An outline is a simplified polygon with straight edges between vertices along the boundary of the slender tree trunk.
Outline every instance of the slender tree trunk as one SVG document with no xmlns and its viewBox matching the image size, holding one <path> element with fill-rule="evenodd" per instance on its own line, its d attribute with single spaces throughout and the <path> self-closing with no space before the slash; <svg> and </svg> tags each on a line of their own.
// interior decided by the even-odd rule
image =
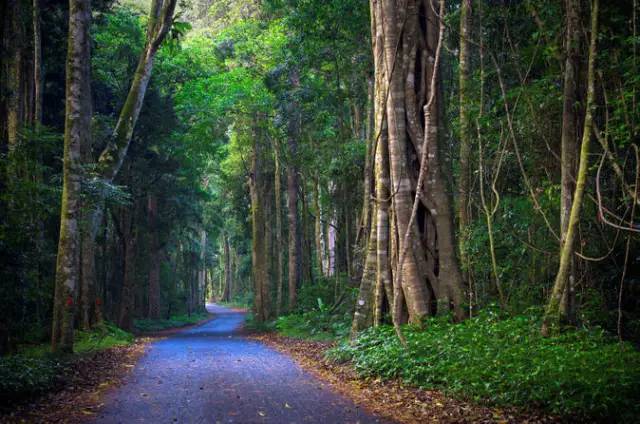
<svg viewBox="0 0 640 424">
<path fill-rule="evenodd" d="M 197 313 L 200 313 L 206 310 L 204 299 L 205 276 L 206 268 L 206 257 L 207 235 L 206 230 L 202 229 L 200 231 L 200 254 L 198 259 L 197 276 L 195 291 L 194 305 Z"/>
<path fill-rule="evenodd" d="M 563 294 L 567 287 L 568 275 L 575 250 L 575 239 L 580 216 L 587 175 L 589 149 L 595 104 L 595 63 L 597 51 L 598 21 L 599 0 L 593 0 L 591 11 L 591 28 L 587 76 L 587 97 L 579 162 L 576 185 L 570 212 L 566 235 L 560 251 L 560 262 L 550 299 L 546 309 L 541 331 L 544 336 L 549 336 L 552 327 L 559 322 L 560 305 Z"/>
<path fill-rule="evenodd" d="M 42 39 L 41 28 L 40 5 L 39 0 L 33 0 L 32 5 L 33 42 L 33 65 L 34 107 L 33 120 L 37 127 L 42 124 L 43 112 L 43 96 L 42 96 L 44 84 L 43 74 L 42 53 Z"/>
<path fill-rule="evenodd" d="M 460 38 L 459 61 L 459 120 L 460 130 L 459 134 L 460 150 L 458 193 L 458 217 L 460 244 L 460 253 L 463 264 L 468 268 L 465 243 L 469 229 L 470 196 L 471 166 L 471 128 L 469 108 L 470 101 L 468 91 L 470 72 L 470 59 L 469 55 L 470 45 L 469 40 L 472 28 L 472 17 L 471 0 L 462 0 L 460 11 Z"/>
<path fill-rule="evenodd" d="M 66 84 L 65 127 L 63 165 L 63 185 L 60 232 L 56 270 L 53 323 L 52 334 L 52 351 L 71 352 L 73 349 L 73 322 L 75 311 L 75 298 L 78 285 L 80 262 L 80 219 L 81 151 L 82 146 L 90 142 L 90 104 L 91 100 L 90 85 L 90 41 L 91 7 L 89 0 L 70 0 L 68 45 L 66 71 Z"/>
<path fill-rule="evenodd" d="M 578 68 L 580 60 L 580 0 L 565 0 L 566 13 L 565 60 L 563 98 L 562 133 L 561 138 L 561 210 L 560 214 L 561 246 L 566 239 L 575 184 L 575 174 L 577 158 L 578 137 L 577 132 L 577 116 L 576 109 L 578 101 Z M 575 257 L 572 255 L 562 300 L 560 307 L 560 312 L 563 317 L 568 318 L 573 304 Z"/>
<path fill-rule="evenodd" d="M 133 320 L 135 304 L 136 282 L 136 266 L 135 268 L 137 241 L 137 231 L 134 227 L 135 214 L 135 210 L 125 210 L 122 222 L 123 226 L 124 266 L 124 270 L 122 288 L 120 300 L 120 307 L 118 319 L 118 326 L 126 331 L 132 331 L 133 327 Z"/>
<path fill-rule="evenodd" d="M 150 235 L 150 259 L 148 279 L 148 317 L 152 319 L 159 319 L 161 315 L 160 276 L 161 260 L 162 250 L 160 246 L 157 224 L 158 208 L 156 194 L 149 194 L 147 200 L 147 218 Z"/>
<path fill-rule="evenodd" d="M 322 213 L 320 203 L 320 185 L 318 176 L 316 175 L 313 182 L 313 204 L 315 215 L 314 229 L 315 237 L 315 244 L 317 265 L 321 275 L 325 276 L 324 263 L 325 263 L 324 252 L 324 241 L 322 221 Z"/>
<path fill-rule="evenodd" d="M 223 240 L 224 278 L 224 288 L 222 296 L 222 300 L 228 302 L 230 301 L 230 289 L 232 284 L 231 263 L 231 258 L 229 240 L 227 235 L 223 233 Z"/>
<path fill-rule="evenodd" d="M 366 233 L 371 227 L 372 213 L 370 209 L 371 198 L 374 188 L 374 183 L 373 166 L 375 151 L 374 147 L 375 143 L 372 132 L 374 124 L 374 107 L 373 103 L 374 91 L 374 83 L 370 77 L 367 82 L 368 87 L 367 102 L 367 117 L 365 135 L 365 141 L 366 145 L 365 156 L 362 206 L 360 223 L 356 237 L 355 244 L 358 245 L 367 237 Z M 376 36 L 373 31 L 371 36 Z M 375 32 L 375 27 L 371 29 Z"/>
<path fill-rule="evenodd" d="M 277 260 L 276 268 L 277 287 L 276 304 L 276 316 L 280 316 L 283 299 L 283 250 L 284 248 L 282 240 L 282 202 L 281 195 L 282 191 L 281 184 L 280 155 L 278 142 L 275 140 L 273 145 L 274 151 L 275 170 L 274 171 L 274 181 L 276 224 L 276 242 Z"/>
</svg>

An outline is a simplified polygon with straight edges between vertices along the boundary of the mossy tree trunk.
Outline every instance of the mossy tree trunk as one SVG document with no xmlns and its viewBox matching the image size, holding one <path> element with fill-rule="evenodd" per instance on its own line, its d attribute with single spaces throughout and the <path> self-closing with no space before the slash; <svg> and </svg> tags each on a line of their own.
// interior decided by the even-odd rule
<svg viewBox="0 0 640 424">
<path fill-rule="evenodd" d="M 81 155 L 82 146 L 90 142 L 91 105 L 90 80 L 90 42 L 91 8 L 89 0 L 70 0 L 68 44 L 66 70 L 65 132 L 64 139 L 63 172 L 63 185 L 60 232 L 56 268 L 52 338 L 52 351 L 71 352 L 73 348 L 73 337 L 76 294 L 78 289 L 80 262 L 80 196 L 82 172 Z"/>
<path fill-rule="evenodd" d="M 460 243 L 460 252 L 463 264 L 467 265 L 465 241 L 469 230 L 471 197 L 470 189 L 471 185 L 471 147 L 472 139 L 471 135 L 469 84 L 471 67 L 470 48 L 470 39 L 472 27 L 472 13 L 471 0 L 462 0 L 460 8 L 459 62 L 459 135 L 460 149 L 458 191 L 458 220 Z"/>
<path fill-rule="evenodd" d="M 575 241 L 579 223 L 587 176 L 590 143 L 593 120 L 593 114 L 595 107 L 595 64 L 597 52 L 598 22 L 599 0 L 593 0 L 591 10 L 590 38 L 587 75 L 587 95 L 578 170 L 575 190 L 573 196 L 570 213 L 567 225 L 566 235 L 562 243 L 560 254 L 560 262 L 549 301 L 547 305 L 541 331 L 544 336 L 548 336 L 552 330 L 559 322 L 561 310 L 560 306 L 563 294 L 567 288 L 568 275 L 571 268 L 571 262 L 575 253 Z"/>
</svg>

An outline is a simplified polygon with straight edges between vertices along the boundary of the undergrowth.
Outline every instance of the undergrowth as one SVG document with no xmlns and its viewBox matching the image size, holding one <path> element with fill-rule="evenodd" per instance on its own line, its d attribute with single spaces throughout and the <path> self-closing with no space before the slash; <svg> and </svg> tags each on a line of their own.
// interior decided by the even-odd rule
<svg viewBox="0 0 640 424">
<path fill-rule="evenodd" d="M 39 344 L 41 345 L 22 346 L 15 355 L 0 357 L 0 404 L 46 392 L 64 383 L 65 376 L 75 356 L 59 356 L 51 353 L 49 344 Z M 133 341 L 133 335 L 122 330 L 110 323 L 104 323 L 89 331 L 77 331 L 75 335 L 74 354 L 83 354 L 129 344 Z"/>
<path fill-rule="evenodd" d="M 509 405 L 547 410 L 551 413 L 579 418 L 628 420 L 640 415 L 640 353 L 632 345 L 619 343 L 599 329 L 568 330 L 557 336 L 544 338 L 539 333 L 540 313 L 536 311 L 507 319 L 491 311 L 485 311 L 479 316 L 454 325 L 445 317 L 429 319 L 422 329 L 406 325 L 404 332 L 408 345 L 406 349 L 401 346 L 391 326 L 382 326 L 365 331 L 351 343 L 345 341 L 327 353 L 329 358 L 338 361 L 352 361 L 357 372 L 363 377 L 398 378 L 411 385 L 427 388 L 436 388 L 471 399 L 504 406 Z"/>
<path fill-rule="evenodd" d="M 333 314 L 320 310 L 313 310 L 307 312 L 282 316 L 275 321 L 275 329 L 284 336 L 302 339 L 321 340 L 333 340 L 342 338 L 348 335 L 350 327 L 351 317 L 351 313 L 337 314 Z"/>
</svg>

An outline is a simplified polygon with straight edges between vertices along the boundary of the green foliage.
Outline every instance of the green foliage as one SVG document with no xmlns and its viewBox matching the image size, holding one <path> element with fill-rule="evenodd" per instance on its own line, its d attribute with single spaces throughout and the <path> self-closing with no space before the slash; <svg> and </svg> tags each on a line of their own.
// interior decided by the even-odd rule
<svg viewBox="0 0 640 424">
<path fill-rule="evenodd" d="M 336 314 L 327 309 L 318 297 L 319 305 L 319 309 L 301 313 L 287 315 L 279 317 L 275 322 L 275 329 L 284 336 L 303 339 L 322 340 L 332 340 L 344 338 L 348 335 L 350 328 L 352 316 L 350 313 L 346 313 Z"/>
<path fill-rule="evenodd" d="M 49 357 L 33 357 L 17 355 L 16 356 L 4 357 L 0 358 L 0 403 L 6 403 L 50 390 L 58 384 L 58 377 L 64 369 L 64 364 L 60 360 Z"/>
<path fill-rule="evenodd" d="M 118 346 L 129 345 L 133 340 L 133 335 L 121 329 L 109 322 L 105 322 L 89 331 L 77 331 L 74 346 L 74 353 L 83 353 L 102 350 Z"/>
<path fill-rule="evenodd" d="M 48 391 L 64 383 L 65 375 L 68 371 L 70 364 L 76 356 L 58 357 L 50 353 L 50 345 L 47 343 L 33 346 L 23 346 L 18 354 L 0 358 L 0 403 L 24 398 Z M 111 323 L 106 322 L 88 331 L 76 331 L 74 350 L 75 355 L 99 351 L 111 348 L 130 344 L 133 340 L 133 335 L 122 330 Z"/>
<path fill-rule="evenodd" d="M 134 320 L 134 326 L 135 330 L 141 333 L 146 333 L 155 332 L 167 329 L 182 327 L 198 323 L 199 322 L 211 316 L 206 313 L 195 313 L 190 315 L 185 314 L 183 315 L 175 315 L 168 319 L 159 319 L 155 320 L 151 319 L 138 319 Z"/>
<path fill-rule="evenodd" d="M 621 419 L 637 417 L 640 412 L 640 353 L 630 344 L 619 344 L 599 329 L 587 330 L 569 330 L 555 337 L 544 338 L 539 335 L 540 311 L 531 311 L 527 314 L 504 319 L 492 308 L 488 308 L 481 315 L 459 324 L 452 324 L 444 318 L 436 318 L 426 321 L 424 330 L 408 326 L 403 329 L 409 345 L 405 350 L 399 343 L 392 327 L 384 326 L 367 330 L 351 343 L 346 342 L 329 352 L 329 357 L 341 361 L 351 360 L 361 376 L 377 376 L 385 379 L 399 378 L 409 384 L 427 388 L 437 388 L 479 401 L 486 401 L 498 405 L 515 405 L 527 408 L 541 408 L 555 414 L 592 419 L 616 418 Z"/>
</svg>

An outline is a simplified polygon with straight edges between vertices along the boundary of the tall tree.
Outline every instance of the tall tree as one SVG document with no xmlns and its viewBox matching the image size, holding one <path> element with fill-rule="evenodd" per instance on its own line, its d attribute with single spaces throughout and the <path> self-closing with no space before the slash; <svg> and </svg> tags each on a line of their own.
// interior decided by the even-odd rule
<svg viewBox="0 0 640 424">
<path fill-rule="evenodd" d="M 579 99 L 578 90 L 580 57 L 580 0 L 565 0 L 565 8 L 566 24 L 564 74 L 563 83 L 563 101 L 561 147 L 561 197 L 560 226 L 561 246 L 566 240 L 575 185 L 575 177 L 578 143 L 578 114 L 576 110 Z M 574 297 L 575 269 L 576 261 L 572 254 L 563 293 L 563 300 L 560 306 L 561 315 L 568 317 L 573 309 Z"/>
<path fill-rule="evenodd" d="M 407 320 L 419 324 L 424 317 L 436 313 L 436 301 L 441 302 L 445 308 L 451 308 L 458 320 L 464 318 L 462 289 L 463 285 L 457 254 L 454 232 L 454 222 L 446 176 L 450 171 L 440 159 L 440 111 L 443 106 L 437 64 L 443 30 L 437 10 L 444 6 L 434 1 L 430 2 L 381 0 L 371 2 L 374 62 L 375 66 L 375 131 L 374 144 L 375 158 L 376 216 L 372 228 L 376 227 L 376 274 L 372 314 L 380 316 L 382 298 L 386 298 L 393 313 L 394 323 L 399 324 Z M 370 297 L 369 285 L 362 282 L 362 290 L 358 302 Z M 354 323 L 355 332 L 362 325 Z"/>
<path fill-rule="evenodd" d="M 261 137 L 261 130 L 256 130 L 253 136 L 253 145 L 251 163 L 251 173 L 249 179 L 251 202 L 252 230 L 252 259 L 254 287 L 254 307 L 255 319 L 259 322 L 265 322 L 270 316 L 269 304 L 270 298 L 270 287 L 268 245 L 270 241 L 268 235 L 267 227 L 269 211 L 264 208 L 267 202 L 266 195 L 268 182 L 266 169 L 267 165 L 264 141 Z"/>
<path fill-rule="evenodd" d="M 469 230 L 470 194 L 471 164 L 471 135 L 470 114 L 469 84 L 471 63 L 470 52 L 470 39 L 472 27 L 472 15 L 471 0 L 462 0 L 460 8 L 459 65 L 459 130 L 460 150 L 458 192 L 458 221 L 461 246 L 460 252 L 465 266 L 467 265 L 464 259 L 465 251 L 464 241 Z"/>
<path fill-rule="evenodd" d="M 118 173 L 126 156 L 143 103 L 152 72 L 155 57 L 172 24 L 177 0 L 153 0 L 150 7 L 145 46 L 139 58 L 136 70 L 124 104 L 121 109 L 116 125 L 104 149 L 101 153 L 97 162 L 95 179 L 100 181 L 104 184 L 111 184 Z M 99 201 L 87 215 L 87 228 L 82 247 L 83 263 L 90 264 L 95 254 L 95 240 L 103 212 L 103 206 Z M 95 292 L 95 267 L 87 266 L 82 275 L 82 293 L 91 293 Z"/>
<path fill-rule="evenodd" d="M 288 108 L 289 120 L 287 134 L 289 152 L 289 162 L 287 165 L 287 188 L 288 210 L 288 228 L 289 234 L 288 255 L 288 310 L 294 310 L 297 300 L 297 292 L 301 277 L 301 238 L 300 229 L 298 221 L 298 193 L 299 185 L 298 168 L 296 163 L 298 148 L 298 139 L 300 131 L 300 119 L 297 102 L 292 99 Z M 300 84 L 298 71 L 295 68 L 290 71 L 290 81 L 292 96 L 294 98 L 298 95 L 297 91 Z"/>
<path fill-rule="evenodd" d="M 90 42 L 91 8 L 90 0 L 70 0 L 68 44 L 66 70 L 65 134 L 64 139 L 63 174 L 63 185 L 60 232 L 57 257 L 52 336 L 52 351 L 71 352 L 73 348 L 74 315 L 79 276 L 80 258 L 80 196 L 82 173 L 81 152 L 82 146 L 90 142 L 91 128 Z"/>
<path fill-rule="evenodd" d="M 589 152 L 593 121 L 593 115 L 595 107 L 595 64 L 597 52 L 598 26 L 599 0 L 593 0 L 591 7 L 591 17 L 588 65 L 586 78 L 587 92 L 584 121 L 576 183 L 566 230 L 566 235 L 562 242 L 560 253 L 560 262 L 549 301 L 547 305 L 541 331 L 544 336 L 549 335 L 552 327 L 558 322 L 560 315 L 560 306 L 563 294 L 567 289 L 568 276 L 575 251 L 575 242 L 585 189 L 588 168 Z"/>
<path fill-rule="evenodd" d="M 157 195 L 150 193 L 147 199 L 147 221 L 150 237 L 149 249 L 150 251 L 148 281 L 148 317 L 152 319 L 156 319 L 160 318 L 161 299 L 160 274 L 162 250 L 159 239 L 158 218 L 158 208 Z"/>
</svg>

